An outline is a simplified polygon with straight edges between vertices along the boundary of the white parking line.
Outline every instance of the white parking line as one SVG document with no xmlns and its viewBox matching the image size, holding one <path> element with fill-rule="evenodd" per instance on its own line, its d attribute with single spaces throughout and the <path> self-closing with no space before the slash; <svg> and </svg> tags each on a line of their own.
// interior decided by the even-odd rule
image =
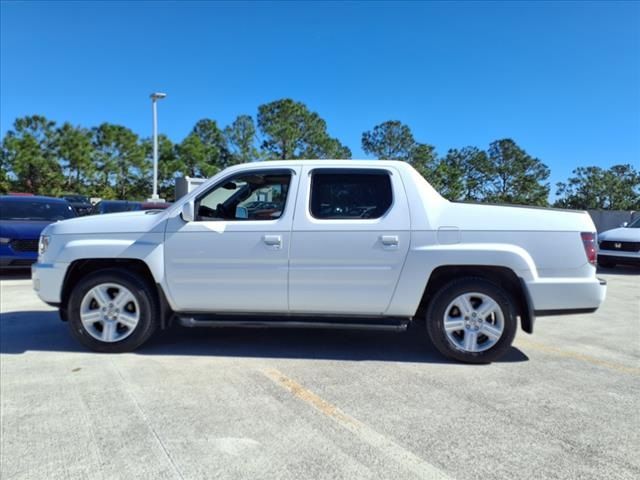
<svg viewBox="0 0 640 480">
<path fill-rule="evenodd" d="M 30 286 L 33 280 L 29 279 L 0 279 L 0 286 L 4 287 L 17 286 Z"/>
</svg>

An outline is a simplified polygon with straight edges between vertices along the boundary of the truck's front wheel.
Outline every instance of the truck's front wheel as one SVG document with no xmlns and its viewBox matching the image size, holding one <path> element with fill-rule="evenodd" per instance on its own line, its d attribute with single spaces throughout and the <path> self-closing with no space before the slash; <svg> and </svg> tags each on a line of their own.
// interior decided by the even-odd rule
<svg viewBox="0 0 640 480">
<path fill-rule="evenodd" d="M 439 290 L 433 297 L 426 314 L 427 331 L 434 346 L 445 356 L 460 361 L 470 363 L 489 363 L 501 357 L 512 344 L 517 328 L 517 315 L 510 296 L 496 284 L 481 278 L 467 278 L 450 282 Z"/>
<path fill-rule="evenodd" d="M 94 351 L 112 353 L 132 351 L 146 341 L 155 331 L 156 324 L 155 320 L 157 309 L 154 293 L 146 282 L 134 274 L 114 269 L 109 269 L 92 273 L 78 281 L 71 293 L 68 306 L 69 326 L 74 337 L 84 345 Z"/>
</svg>

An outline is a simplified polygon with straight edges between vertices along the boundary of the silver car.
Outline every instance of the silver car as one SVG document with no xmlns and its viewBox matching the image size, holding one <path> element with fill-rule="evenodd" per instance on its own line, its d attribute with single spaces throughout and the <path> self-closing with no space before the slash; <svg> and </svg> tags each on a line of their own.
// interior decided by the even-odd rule
<svg viewBox="0 0 640 480">
<path fill-rule="evenodd" d="M 621 227 L 606 231 L 598 235 L 598 263 L 601 267 L 610 268 L 614 267 L 619 264 L 623 264 L 640 266 L 640 216 L 629 224 L 624 224 Z"/>
</svg>

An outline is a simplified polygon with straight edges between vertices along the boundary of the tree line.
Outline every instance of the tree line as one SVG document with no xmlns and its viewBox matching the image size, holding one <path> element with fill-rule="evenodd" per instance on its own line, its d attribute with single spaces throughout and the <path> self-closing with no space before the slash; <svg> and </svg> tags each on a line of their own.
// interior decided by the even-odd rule
<svg viewBox="0 0 640 480">
<path fill-rule="evenodd" d="M 65 193 L 77 193 L 108 199 L 145 199 L 151 191 L 152 143 L 150 138 L 142 138 L 125 126 L 107 123 L 91 128 L 64 123 L 59 125 L 39 114 L 16 119 L 2 141 L 0 156 L 0 192 L 17 191 L 56 196 Z M 233 164 L 278 159 L 351 159 L 350 149 L 328 133 L 326 121 L 302 103 L 289 99 L 282 99 L 259 106 L 256 117 L 241 114 L 230 125 L 222 127 L 213 119 L 200 119 L 181 143 L 173 143 L 166 135 L 159 135 L 159 192 L 164 198 L 173 199 L 175 180 L 178 176 L 208 177 Z M 378 158 L 406 161 L 416 168 L 443 196 L 451 200 L 548 206 L 550 169 L 539 159 L 531 156 L 511 139 L 497 139 L 485 149 L 471 146 L 451 150 L 439 156 L 434 146 L 416 139 L 410 127 L 392 119 L 362 133 L 362 150 Z M 640 209 L 640 172 L 627 164 L 604 169 L 593 166 L 577 168 L 567 181 L 556 184 L 557 199 L 553 206 L 582 209 Z"/>
</svg>

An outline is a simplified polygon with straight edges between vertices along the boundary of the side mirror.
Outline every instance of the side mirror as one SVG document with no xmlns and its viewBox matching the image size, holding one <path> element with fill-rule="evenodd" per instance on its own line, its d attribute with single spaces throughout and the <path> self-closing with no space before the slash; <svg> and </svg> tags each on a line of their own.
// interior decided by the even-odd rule
<svg viewBox="0 0 640 480">
<path fill-rule="evenodd" d="M 627 227 L 628 226 L 628 222 L 624 221 L 626 222 L 624 222 L 619 226 L 623 227 Z"/>
<path fill-rule="evenodd" d="M 242 207 L 238 206 L 237 208 L 236 206 L 235 217 L 237 219 L 248 219 L 249 217 L 248 210 L 246 207 Z"/>
<path fill-rule="evenodd" d="M 182 219 L 187 222 L 191 222 L 195 220 L 194 207 L 194 203 L 192 200 L 183 204 L 181 214 Z"/>
</svg>

